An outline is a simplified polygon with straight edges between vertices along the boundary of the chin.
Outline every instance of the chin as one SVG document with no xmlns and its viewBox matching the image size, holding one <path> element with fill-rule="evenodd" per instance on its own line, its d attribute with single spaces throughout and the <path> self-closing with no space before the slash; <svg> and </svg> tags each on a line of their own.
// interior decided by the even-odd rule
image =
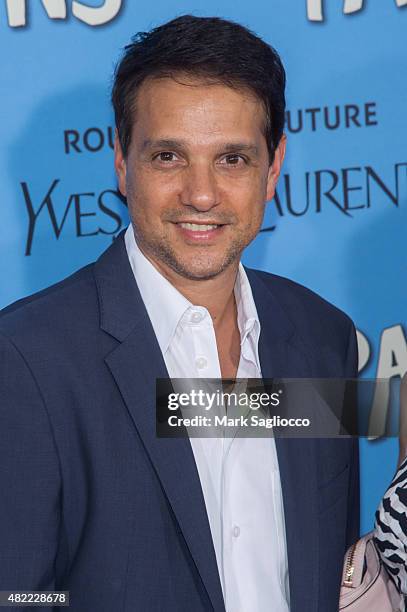
<svg viewBox="0 0 407 612">
<path fill-rule="evenodd" d="M 225 261 L 198 263 L 192 264 L 191 259 L 184 261 L 178 259 L 171 262 L 171 266 L 173 270 L 185 278 L 192 280 L 206 280 L 212 278 L 214 278 L 220 274 L 229 266 L 231 262 L 225 262 Z"/>
<path fill-rule="evenodd" d="M 207 280 L 213 278 L 217 276 L 222 272 L 224 268 L 220 267 L 212 268 L 193 268 L 184 266 L 178 267 L 178 265 L 175 269 L 176 272 L 185 278 L 192 280 Z"/>
<path fill-rule="evenodd" d="M 196 250 L 185 252 L 180 252 L 166 244 L 164 248 L 161 243 L 151 250 L 154 255 L 154 259 L 159 260 L 165 266 L 184 278 L 191 280 L 207 280 L 216 277 L 227 269 L 231 265 L 235 263 L 239 260 L 240 250 L 235 250 L 224 253 L 211 254 Z"/>
</svg>

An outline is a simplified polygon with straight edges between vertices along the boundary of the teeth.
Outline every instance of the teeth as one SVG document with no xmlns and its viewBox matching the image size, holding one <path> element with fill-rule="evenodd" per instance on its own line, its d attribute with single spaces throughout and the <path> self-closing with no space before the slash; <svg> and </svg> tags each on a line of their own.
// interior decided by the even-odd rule
<svg viewBox="0 0 407 612">
<path fill-rule="evenodd" d="M 180 223 L 179 225 L 184 228 L 187 229 L 195 231 L 205 231 L 212 230 L 218 227 L 218 225 L 205 225 L 201 224 L 185 223 Z"/>
</svg>

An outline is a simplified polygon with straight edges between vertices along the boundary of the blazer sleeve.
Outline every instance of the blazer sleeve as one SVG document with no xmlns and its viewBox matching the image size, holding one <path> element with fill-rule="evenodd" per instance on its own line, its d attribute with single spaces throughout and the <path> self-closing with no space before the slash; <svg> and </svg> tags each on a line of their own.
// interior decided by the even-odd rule
<svg viewBox="0 0 407 612">
<path fill-rule="evenodd" d="M 350 471 L 349 482 L 347 523 L 346 540 L 347 548 L 359 539 L 360 535 L 360 489 L 359 466 L 359 440 L 357 436 L 350 439 L 351 446 L 350 451 Z M 348 378 L 357 378 L 358 374 L 358 352 L 356 332 L 354 325 L 351 323 L 345 367 L 345 376 Z"/>
<path fill-rule="evenodd" d="M 0 334 L 0 590 L 53 590 L 55 586 L 55 563 L 58 541 L 60 514 L 60 474 L 59 463 L 50 423 L 41 394 L 31 371 L 23 356 L 10 340 Z"/>
</svg>

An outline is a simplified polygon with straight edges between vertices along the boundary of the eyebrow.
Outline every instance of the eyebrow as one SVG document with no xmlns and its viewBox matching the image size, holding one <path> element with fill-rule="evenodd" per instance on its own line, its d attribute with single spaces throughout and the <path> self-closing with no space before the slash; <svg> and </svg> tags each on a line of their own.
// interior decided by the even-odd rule
<svg viewBox="0 0 407 612">
<path fill-rule="evenodd" d="M 157 148 L 170 149 L 178 149 L 183 147 L 187 147 L 187 141 L 180 139 L 161 139 L 153 140 L 147 139 L 143 141 L 142 150 Z M 259 151 L 257 146 L 254 144 L 246 142 L 228 142 L 218 146 L 218 148 L 224 152 L 246 151 L 258 155 Z"/>
</svg>

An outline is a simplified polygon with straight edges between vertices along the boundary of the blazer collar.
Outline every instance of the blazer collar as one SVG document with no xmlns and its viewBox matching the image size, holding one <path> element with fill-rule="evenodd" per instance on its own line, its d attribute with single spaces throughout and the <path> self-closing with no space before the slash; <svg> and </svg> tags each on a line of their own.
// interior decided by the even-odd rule
<svg viewBox="0 0 407 612">
<path fill-rule="evenodd" d="M 124 340 L 131 332 L 147 320 L 148 316 L 143 304 L 142 299 L 133 275 L 126 251 L 124 239 L 124 231 L 122 231 L 107 250 L 103 252 L 95 264 L 94 272 L 99 300 L 100 314 L 100 328 L 120 341 Z"/>
</svg>

